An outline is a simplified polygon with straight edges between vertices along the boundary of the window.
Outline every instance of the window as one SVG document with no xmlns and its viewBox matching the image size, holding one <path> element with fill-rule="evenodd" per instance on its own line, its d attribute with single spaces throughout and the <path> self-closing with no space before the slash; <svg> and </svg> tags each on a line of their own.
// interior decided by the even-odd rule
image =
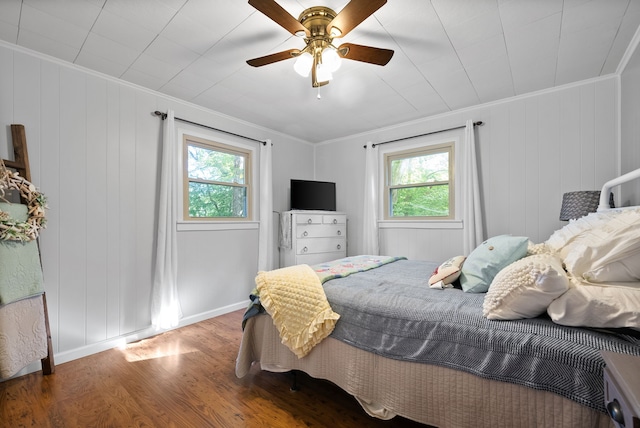
<svg viewBox="0 0 640 428">
<path fill-rule="evenodd" d="M 184 220 L 250 220 L 251 182 L 251 151 L 187 135 L 183 135 L 183 159 L 184 165 L 183 172 Z"/>
<path fill-rule="evenodd" d="M 431 219 L 451 219 L 455 218 L 454 203 L 454 143 L 448 143 L 435 146 L 385 154 L 385 219 L 408 219 L 412 220 Z"/>
</svg>

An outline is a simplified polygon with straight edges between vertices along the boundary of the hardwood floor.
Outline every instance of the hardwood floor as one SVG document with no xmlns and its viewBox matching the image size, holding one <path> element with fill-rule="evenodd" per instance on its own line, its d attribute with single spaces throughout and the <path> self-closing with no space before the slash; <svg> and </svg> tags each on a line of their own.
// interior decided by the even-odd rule
<svg viewBox="0 0 640 428">
<path fill-rule="evenodd" d="M 401 418 L 383 421 L 369 417 L 352 397 L 331 383 L 300 374 L 298 378 L 299 391 L 290 391 L 292 375 L 264 372 L 256 368 L 240 380 L 234 375 L 235 361 L 241 337 L 240 326 L 243 310 L 178 329 L 128 345 L 125 349 L 114 349 L 56 366 L 56 373 L 50 376 L 34 373 L 0 383 L 0 426 L 7 427 L 300 427 L 426 427 L 418 423 Z"/>
</svg>

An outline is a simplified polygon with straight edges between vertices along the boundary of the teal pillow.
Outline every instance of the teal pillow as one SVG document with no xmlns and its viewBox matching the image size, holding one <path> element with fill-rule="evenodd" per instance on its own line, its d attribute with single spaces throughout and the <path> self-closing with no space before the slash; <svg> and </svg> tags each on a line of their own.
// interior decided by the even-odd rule
<svg viewBox="0 0 640 428">
<path fill-rule="evenodd" d="M 464 292 L 480 293 L 487 292 L 492 281 L 499 271 L 510 264 L 526 256 L 529 239 L 526 237 L 516 237 L 508 235 L 500 235 L 491 238 L 481 244 L 469 254 L 462 268 L 460 279 L 460 283 Z"/>
</svg>

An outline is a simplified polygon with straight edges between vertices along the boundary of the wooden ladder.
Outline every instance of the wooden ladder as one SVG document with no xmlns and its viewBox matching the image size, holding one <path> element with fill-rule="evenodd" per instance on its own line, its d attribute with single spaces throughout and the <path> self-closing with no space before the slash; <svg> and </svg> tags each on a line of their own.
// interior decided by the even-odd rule
<svg viewBox="0 0 640 428">
<path fill-rule="evenodd" d="M 11 130 L 13 143 L 14 161 L 8 160 L 3 160 L 6 167 L 16 170 L 27 181 L 31 182 L 30 168 L 27 148 L 26 135 L 24 126 L 20 124 L 11 124 Z M 41 360 L 43 374 L 48 375 L 55 372 L 54 355 L 48 313 L 46 298 L 46 293 L 42 293 L 42 302 L 44 309 L 44 316 L 47 340 L 47 356 Z M 22 203 L 28 202 L 23 200 Z"/>
</svg>

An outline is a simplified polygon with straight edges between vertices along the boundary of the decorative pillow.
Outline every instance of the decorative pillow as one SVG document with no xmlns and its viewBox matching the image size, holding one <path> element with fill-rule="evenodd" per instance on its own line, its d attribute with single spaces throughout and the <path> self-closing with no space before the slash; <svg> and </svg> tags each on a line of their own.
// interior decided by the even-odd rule
<svg viewBox="0 0 640 428">
<path fill-rule="evenodd" d="M 514 262 L 522 258 L 526 255 L 529 241 L 527 237 L 516 237 L 508 235 L 500 235 L 489 239 L 481 244 L 475 249 L 469 255 L 463 265 L 460 277 L 460 283 L 464 292 L 473 292 L 478 293 L 487 291 L 496 274 L 505 267 Z"/>
<path fill-rule="evenodd" d="M 547 309 L 547 312 L 553 321 L 559 324 L 570 326 L 580 326 L 598 328 L 621 328 L 625 327 L 640 330 L 640 289 L 634 287 L 616 286 L 609 285 L 605 286 L 580 283 L 572 277 L 569 290 L 551 303 Z"/>
<path fill-rule="evenodd" d="M 465 256 L 457 256 L 449 259 L 436 268 L 432 274 L 429 280 L 429 284 L 432 285 L 437 282 L 442 281 L 445 285 L 453 283 L 457 279 L 458 279 L 461 273 L 461 269 L 466 258 Z"/>
<path fill-rule="evenodd" d="M 637 281 L 636 275 L 638 268 L 629 272 L 624 266 L 636 266 L 635 262 L 640 254 L 640 208 L 630 208 L 591 214 L 571 222 L 561 229 L 553 233 L 546 243 L 551 249 L 559 253 L 565 265 L 567 271 L 575 277 L 601 282 L 612 282 Z"/>
<path fill-rule="evenodd" d="M 567 291 L 569 287 L 569 280 L 562 266 L 562 262 L 557 255 L 549 254 L 542 254 L 525 257 L 507 266 L 495 276 L 485 297 L 483 305 L 483 315 L 489 319 L 513 320 L 514 319 L 533 318 L 545 312 L 549 304 L 555 299 Z"/>
<path fill-rule="evenodd" d="M 553 249 L 552 251 L 544 242 L 542 243 L 535 244 L 529 240 L 527 252 L 527 256 L 535 255 L 540 254 L 548 254 L 553 253 Z"/>
</svg>

